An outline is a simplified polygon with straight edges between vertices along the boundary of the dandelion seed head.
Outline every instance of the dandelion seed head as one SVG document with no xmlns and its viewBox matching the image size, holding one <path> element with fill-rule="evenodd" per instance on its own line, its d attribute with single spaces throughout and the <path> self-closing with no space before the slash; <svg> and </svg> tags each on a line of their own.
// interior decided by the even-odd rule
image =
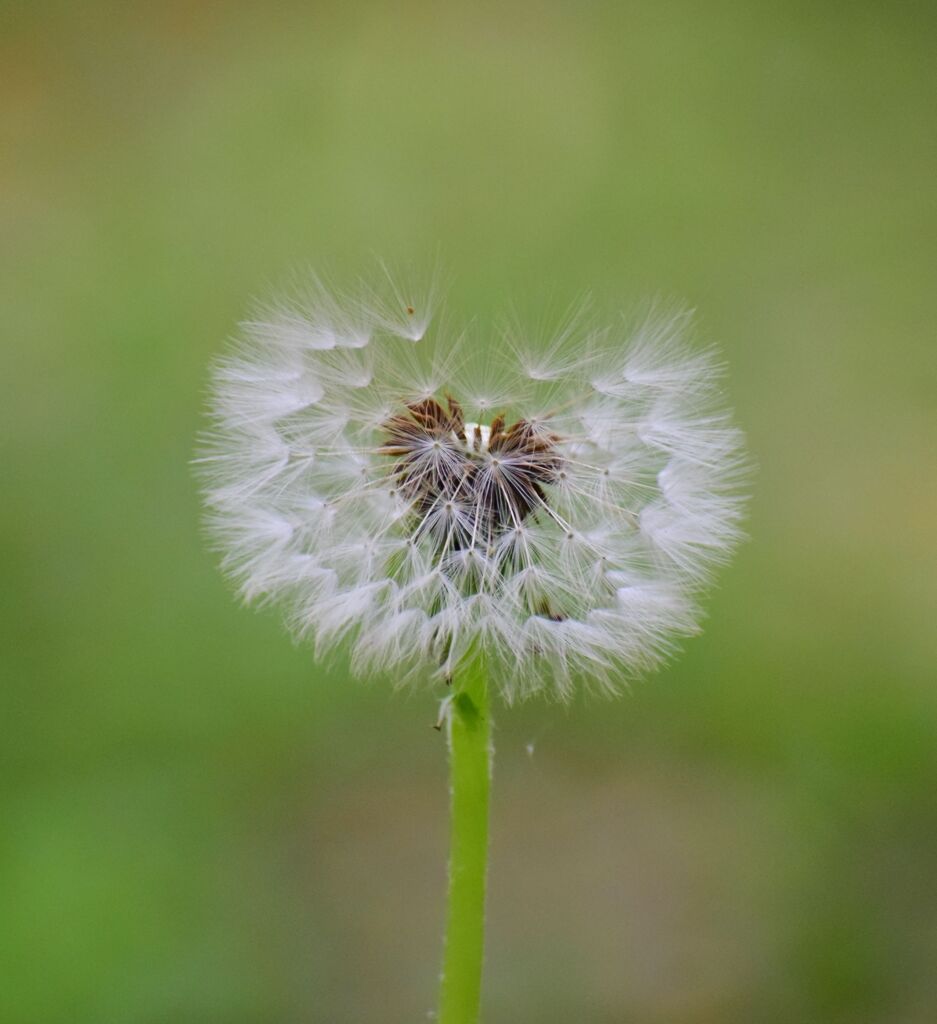
<svg viewBox="0 0 937 1024">
<path fill-rule="evenodd" d="M 699 625 L 698 593 L 740 541 L 746 463 L 742 438 L 723 406 L 719 386 L 721 367 L 713 351 L 690 346 L 690 315 L 657 311 L 635 323 L 597 331 L 579 314 L 568 317 L 540 347 L 519 341 L 516 327 L 477 341 L 434 320 L 435 288 L 419 293 L 388 276 L 386 283 L 343 296 L 315 277 L 290 299 L 257 312 L 213 370 L 210 428 L 199 459 L 209 523 L 225 569 L 246 601 L 278 603 L 295 635 L 313 640 L 317 654 L 348 641 L 355 672 L 390 672 L 396 679 L 448 677 L 469 653 L 483 646 L 506 700 L 545 690 L 565 699 L 581 680 L 599 691 L 615 692 L 634 675 L 654 669 Z"/>
</svg>

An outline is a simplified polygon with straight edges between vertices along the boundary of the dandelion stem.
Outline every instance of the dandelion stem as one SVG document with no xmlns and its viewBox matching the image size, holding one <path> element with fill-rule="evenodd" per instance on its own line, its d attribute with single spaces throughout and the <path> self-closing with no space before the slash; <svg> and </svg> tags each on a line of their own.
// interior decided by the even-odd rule
<svg viewBox="0 0 937 1024">
<path fill-rule="evenodd" d="M 484 940 L 485 897 L 488 849 L 488 822 L 491 769 L 491 729 L 488 696 L 487 668 L 479 656 L 455 680 L 456 689 L 449 706 L 448 727 L 450 761 L 451 817 L 449 877 L 445 946 L 438 1024 L 476 1024 L 479 1016 Z"/>
</svg>

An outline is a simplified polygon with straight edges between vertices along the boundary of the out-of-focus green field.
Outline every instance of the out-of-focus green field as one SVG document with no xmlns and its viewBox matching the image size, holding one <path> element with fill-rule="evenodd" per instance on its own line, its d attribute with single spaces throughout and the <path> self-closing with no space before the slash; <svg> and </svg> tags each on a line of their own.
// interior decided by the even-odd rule
<svg viewBox="0 0 937 1024">
<path fill-rule="evenodd" d="M 707 629 L 677 663 L 618 703 L 534 704 L 498 712 L 486 1020 L 492 1024 L 924 1024 L 937 1018 L 937 120 L 937 18 L 927 4 L 645 2 L 630 4 L 197 4 L 5 3 L 0 12 L 0 326 L 2 830 L 0 834 L 0 1019 L 11 1024 L 387 1024 L 424 1020 L 435 999 L 445 868 L 446 764 L 433 693 L 398 694 L 347 679 L 341 659 L 327 670 L 287 640 L 275 615 L 240 610 L 204 549 L 189 462 L 200 421 L 207 364 L 248 304 L 300 265 L 365 266 L 372 250 L 396 262 L 438 258 L 451 274 L 452 316 L 488 324 L 509 303 L 565 302 L 590 287 L 603 305 L 630 305 L 658 292 L 688 300 L 731 364 L 731 396 L 758 463 L 748 542 L 712 597 Z"/>
</svg>

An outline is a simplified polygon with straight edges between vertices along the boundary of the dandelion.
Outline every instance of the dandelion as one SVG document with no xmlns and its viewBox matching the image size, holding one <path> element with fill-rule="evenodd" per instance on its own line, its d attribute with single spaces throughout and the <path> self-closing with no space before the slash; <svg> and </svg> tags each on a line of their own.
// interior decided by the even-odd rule
<svg viewBox="0 0 937 1024">
<path fill-rule="evenodd" d="M 599 328 L 580 310 L 544 342 L 512 326 L 475 339 L 435 325 L 433 292 L 418 294 L 392 281 L 342 298 L 314 278 L 293 301 L 260 310 L 213 371 L 212 428 L 200 460 L 211 529 L 223 555 L 223 566 L 246 600 L 277 602 L 296 636 L 313 640 L 318 655 L 347 642 L 354 672 L 452 684 L 443 712 L 451 749 L 453 820 L 450 898 L 440 1020 L 450 1023 L 477 1019 L 481 965 L 490 750 L 489 689 L 509 702 L 540 691 L 567 699 L 578 685 L 610 693 L 662 662 L 679 640 L 698 630 L 700 592 L 740 540 L 743 441 L 721 401 L 719 361 L 713 351 L 690 346 L 690 314 L 653 310 L 641 319 Z"/>
</svg>

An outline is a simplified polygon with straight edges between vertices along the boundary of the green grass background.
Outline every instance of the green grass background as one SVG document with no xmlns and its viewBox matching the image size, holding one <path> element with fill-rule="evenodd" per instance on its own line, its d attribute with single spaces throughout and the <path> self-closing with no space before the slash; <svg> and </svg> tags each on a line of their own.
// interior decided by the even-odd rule
<svg viewBox="0 0 937 1024">
<path fill-rule="evenodd" d="M 707 630 L 674 665 L 617 703 L 533 704 L 498 712 L 486 1017 L 490 1024 L 831 1024 L 924 1024 L 937 1018 L 937 349 L 937 18 L 928 4 L 714 2 L 402 4 L 3 3 L 0 12 L 0 330 L 2 828 L 0 832 L 0 1019 L 11 1024 L 349 1024 L 423 1021 L 434 1002 L 442 920 L 447 796 L 434 697 L 354 682 L 289 643 L 275 616 L 240 610 L 204 548 L 189 461 L 201 420 L 206 366 L 248 304 L 299 265 L 360 266 L 374 251 L 396 262 L 438 257 L 450 273 L 453 317 L 488 323 L 509 303 L 572 298 L 587 288 L 613 307 L 663 292 L 698 307 L 703 335 L 720 341 L 731 367 L 731 396 L 758 464 L 748 542 L 712 597 Z"/>
</svg>

